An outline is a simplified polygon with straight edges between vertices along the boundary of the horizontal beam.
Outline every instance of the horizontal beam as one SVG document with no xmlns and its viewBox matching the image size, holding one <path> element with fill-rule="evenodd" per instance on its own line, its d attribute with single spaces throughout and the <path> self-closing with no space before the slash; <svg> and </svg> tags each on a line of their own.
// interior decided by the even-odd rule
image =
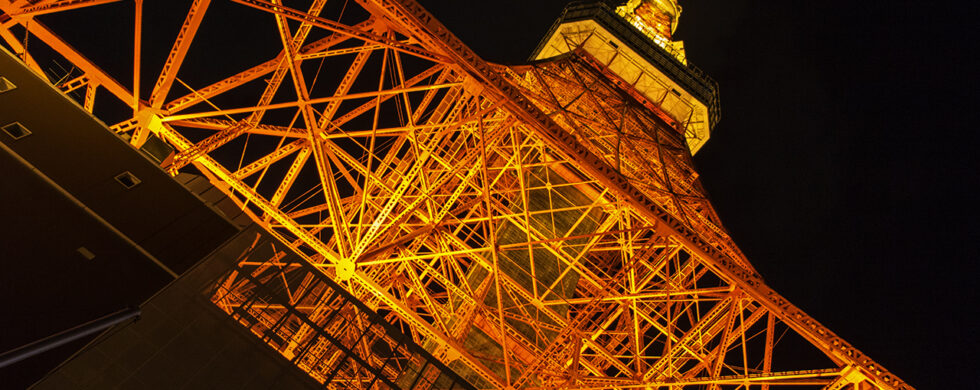
<svg viewBox="0 0 980 390">
<path fill-rule="evenodd" d="M 285 102 L 260 106 L 246 107 L 196 113 L 186 114 L 171 115 L 161 118 L 163 122 L 171 122 L 192 119 L 256 112 L 257 111 L 299 107 L 314 104 L 353 99 L 366 98 L 420 91 L 424 91 L 452 87 L 461 83 L 445 83 L 431 85 L 390 89 L 390 90 L 356 93 L 339 96 L 334 96 L 311 99 L 307 101 Z"/>
</svg>

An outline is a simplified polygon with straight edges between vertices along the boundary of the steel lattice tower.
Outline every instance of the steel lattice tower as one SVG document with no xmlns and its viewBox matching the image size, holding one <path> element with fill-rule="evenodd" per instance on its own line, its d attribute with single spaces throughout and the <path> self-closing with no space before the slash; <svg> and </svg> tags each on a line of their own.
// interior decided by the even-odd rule
<svg viewBox="0 0 980 390">
<path fill-rule="evenodd" d="M 681 11 L 675 0 L 635 0 L 616 5 L 577 3 L 568 7 L 527 65 L 505 66 L 485 62 L 413 0 L 297 1 L 269 0 L 193 1 L 173 41 L 151 42 L 142 35 L 154 16 L 144 12 L 144 2 L 108 0 L 0 0 L 0 36 L 28 65 L 40 71 L 39 60 L 53 56 L 69 61 L 78 71 L 50 81 L 98 115 L 137 148 L 163 139 L 175 152 L 161 163 L 171 174 L 195 169 L 210 179 L 278 241 L 265 249 L 251 248 L 208 293 L 216 305 L 240 321 L 264 341 L 329 387 L 368 387 L 368 372 L 381 373 L 396 383 L 403 372 L 426 370 L 416 361 L 401 359 L 370 320 L 340 309 L 317 281 L 328 276 L 478 388 L 747 388 L 908 389 L 912 388 L 768 287 L 726 233 L 701 187 L 691 156 L 706 141 L 719 116 L 716 84 L 685 62 L 682 45 L 671 38 Z M 132 34 L 104 44 L 132 48 L 132 65 L 116 73 L 60 36 L 54 25 L 116 7 L 135 21 Z M 263 20 L 271 38 L 263 42 L 221 41 L 254 52 L 264 42 L 267 55 L 241 68 L 191 47 L 211 18 L 226 29 L 258 29 L 251 20 Z M 824 360 L 797 359 L 797 352 L 777 349 L 782 337 L 796 337 Z M 151 65 L 142 57 L 157 44 L 166 59 Z M 302 257 L 301 263 L 284 262 L 286 245 Z M 252 19 L 231 20 L 227 9 Z M 425 381 L 404 386 L 441 388 Z"/>
</svg>

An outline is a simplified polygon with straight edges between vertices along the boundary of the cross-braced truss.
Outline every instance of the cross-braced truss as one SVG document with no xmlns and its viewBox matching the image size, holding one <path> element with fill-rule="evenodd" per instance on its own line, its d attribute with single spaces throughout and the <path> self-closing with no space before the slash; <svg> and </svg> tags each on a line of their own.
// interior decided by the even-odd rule
<svg viewBox="0 0 980 390">
<path fill-rule="evenodd" d="M 413 0 L 293 1 L 268 0 L 194 1 L 164 46 L 143 37 L 152 19 L 141 0 L 0 0 L 0 38 L 30 66 L 43 72 L 44 59 L 61 58 L 73 66 L 51 80 L 139 147 L 151 136 L 166 140 L 177 152 L 164 168 L 172 172 L 196 168 L 232 198 L 258 223 L 293 249 L 314 269 L 340 282 L 349 293 L 400 327 L 437 358 L 479 388 L 744 388 L 911 389 L 901 381 L 767 287 L 725 232 L 701 188 L 680 129 L 670 126 L 663 113 L 582 50 L 541 63 L 509 67 L 486 64 Z M 260 321 L 264 340 L 329 386 L 362 387 L 358 374 L 319 375 L 314 367 L 332 356 L 312 356 L 313 339 L 338 330 L 329 326 L 337 312 L 326 297 L 317 297 L 316 277 L 294 277 L 296 264 L 282 262 L 284 252 L 242 257 L 237 270 L 218 283 L 212 297 L 220 308 L 236 314 L 260 284 L 277 283 L 277 295 L 249 308 L 248 322 Z M 110 59 L 91 58 L 54 32 L 57 26 L 77 32 L 93 14 L 125 15 L 133 22 L 126 39 L 104 44 L 131 48 L 132 57 L 116 54 Z M 205 46 L 259 54 L 228 56 L 220 50 L 193 50 L 209 39 L 219 41 Z M 241 29 L 242 36 L 200 33 Z M 389 383 L 396 383 L 399 374 L 388 367 Z M 245 39 L 263 31 L 265 39 Z"/>
</svg>

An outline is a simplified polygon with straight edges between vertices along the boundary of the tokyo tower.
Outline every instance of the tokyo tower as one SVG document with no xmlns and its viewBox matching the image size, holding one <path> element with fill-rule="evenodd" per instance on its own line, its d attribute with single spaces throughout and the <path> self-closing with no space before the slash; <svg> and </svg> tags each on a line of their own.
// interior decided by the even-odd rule
<svg viewBox="0 0 980 390">
<path fill-rule="evenodd" d="M 153 149 L 160 167 L 173 176 L 190 173 L 204 176 L 250 218 L 255 227 L 227 270 L 204 292 L 210 302 L 267 346 L 327 388 L 637 389 L 913 389 L 769 287 L 729 236 L 710 203 L 692 161 L 721 117 L 717 84 L 687 61 L 683 43 L 672 38 L 682 11 L 676 0 L 641 0 L 570 3 L 524 65 L 501 65 L 485 61 L 414 0 L 193 0 L 188 7 L 137 0 L 0 0 L 0 37 L 25 64 L 43 75 L 42 64 L 54 57 L 73 66 L 65 77 L 47 79 L 137 149 Z M 78 36 L 107 15 L 128 17 L 127 33 Z"/>
</svg>

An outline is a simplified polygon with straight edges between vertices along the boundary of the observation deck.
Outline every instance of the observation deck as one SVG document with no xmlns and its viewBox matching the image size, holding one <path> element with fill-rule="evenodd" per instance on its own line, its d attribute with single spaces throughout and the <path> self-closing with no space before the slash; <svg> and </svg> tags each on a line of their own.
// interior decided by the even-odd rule
<svg viewBox="0 0 980 390">
<path fill-rule="evenodd" d="M 694 66 L 687 63 L 681 42 L 672 41 L 658 34 L 631 14 L 615 10 L 604 3 L 586 2 L 573 2 L 565 8 L 562 15 L 552 26 L 529 58 L 533 61 L 544 60 L 580 49 L 585 51 L 675 121 L 674 125 L 684 134 L 692 154 L 697 152 L 708 139 L 714 126 L 720 119 L 720 102 L 717 83 Z"/>
</svg>

